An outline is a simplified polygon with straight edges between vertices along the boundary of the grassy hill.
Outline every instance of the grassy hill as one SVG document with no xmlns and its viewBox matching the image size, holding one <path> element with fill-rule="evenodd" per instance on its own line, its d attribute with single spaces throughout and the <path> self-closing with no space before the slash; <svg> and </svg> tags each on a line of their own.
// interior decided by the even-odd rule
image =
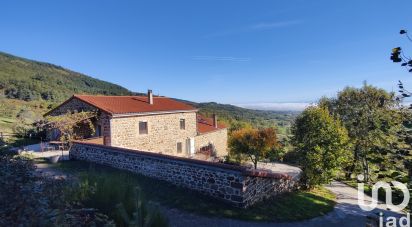
<svg viewBox="0 0 412 227">
<path fill-rule="evenodd" d="M 13 132 L 13 127 L 19 121 L 31 122 L 42 117 L 42 115 L 54 106 L 62 102 L 74 94 L 128 95 L 135 94 L 142 94 L 132 92 L 118 85 L 104 81 L 51 64 L 26 59 L 0 52 L 0 132 L 5 132 L 9 133 Z M 250 110 L 234 106 L 214 103 L 197 103 L 186 101 L 200 109 L 200 113 L 209 116 L 213 113 L 219 114 L 219 119 L 226 122 L 231 125 L 231 129 L 235 129 L 246 125 L 250 125 L 254 127 L 276 127 L 280 135 L 285 136 L 290 133 L 290 126 L 295 116 L 294 112 L 281 112 Z"/>
</svg>

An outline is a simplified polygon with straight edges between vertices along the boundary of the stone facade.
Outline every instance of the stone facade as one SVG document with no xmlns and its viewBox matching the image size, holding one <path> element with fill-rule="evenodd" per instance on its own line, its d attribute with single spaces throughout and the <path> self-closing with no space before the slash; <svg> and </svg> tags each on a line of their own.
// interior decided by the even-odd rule
<svg viewBox="0 0 412 227">
<path fill-rule="evenodd" d="M 169 182 L 173 184 L 191 189 L 226 202 L 238 207 L 247 207 L 265 199 L 283 192 L 289 192 L 297 188 L 297 181 L 286 175 L 278 174 L 273 174 L 269 175 L 251 171 L 241 167 L 203 161 L 167 155 L 106 146 L 102 145 L 89 144 L 84 142 L 75 142 L 70 151 L 70 158 L 80 160 L 88 161 L 113 167 L 130 171 Z"/>
<path fill-rule="evenodd" d="M 65 114 L 69 112 L 71 113 L 75 111 L 75 110 L 79 112 L 82 111 L 97 111 L 97 108 L 94 107 L 82 101 L 75 98 L 72 98 L 67 101 L 51 111 L 49 114 L 51 116 L 57 116 Z"/>
<path fill-rule="evenodd" d="M 140 116 L 136 116 L 117 118 L 111 118 L 111 128 L 112 138 L 111 145 L 117 147 L 157 152 L 179 156 L 188 156 L 187 149 L 187 139 L 196 137 L 197 132 L 196 125 L 196 112 L 191 112 L 187 113 L 181 113 L 159 114 Z M 139 122 L 147 122 L 148 130 L 147 134 L 139 134 Z M 185 129 L 180 129 L 180 120 L 184 118 L 185 124 Z M 180 152 L 177 151 L 177 143 L 181 143 L 182 148 Z"/>
<path fill-rule="evenodd" d="M 219 129 L 219 130 L 207 133 L 201 134 L 195 137 L 195 147 L 196 151 L 197 151 L 201 150 L 199 149 L 210 144 L 213 144 L 214 149 L 214 153 L 215 151 L 217 157 L 222 157 L 227 155 L 228 153 L 227 148 L 228 146 L 227 142 L 228 138 L 228 134 L 227 129 Z"/>
</svg>

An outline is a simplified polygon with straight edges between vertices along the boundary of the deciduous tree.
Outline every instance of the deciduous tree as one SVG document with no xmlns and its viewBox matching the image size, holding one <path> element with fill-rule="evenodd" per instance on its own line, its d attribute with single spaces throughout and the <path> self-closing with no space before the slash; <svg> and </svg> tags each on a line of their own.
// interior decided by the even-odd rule
<svg viewBox="0 0 412 227">
<path fill-rule="evenodd" d="M 326 108 L 314 107 L 308 107 L 302 114 L 298 116 L 292 128 L 293 137 L 292 138 L 292 142 L 297 150 L 300 165 L 302 166 L 304 176 L 303 178 L 307 187 L 312 187 L 321 184 L 330 182 L 342 168 L 348 164 L 351 158 L 351 153 L 348 148 L 349 140 L 347 131 L 338 119 L 335 119 L 331 116 Z"/>
<path fill-rule="evenodd" d="M 245 128 L 233 132 L 231 137 L 229 141 L 229 145 L 233 154 L 238 155 L 243 155 L 248 157 L 253 162 L 255 170 L 257 167 L 257 163 L 261 160 L 267 156 L 268 152 L 275 148 L 279 146 L 275 130 L 272 128 L 261 129 L 257 129 Z"/>
<path fill-rule="evenodd" d="M 332 115 L 338 117 L 342 122 L 348 131 L 351 143 L 353 144 L 353 154 L 354 162 L 347 170 L 347 177 L 356 172 L 357 168 L 361 169 L 367 183 L 370 179 L 369 177 L 371 172 L 388 167 L 388 159 L 392 151 L 398 144 L 397 132 L 401 129 L 402 123 L 402 117 L 397 107 L 398 103 L 394 94 L 386 92 L 385 90 L 377 88 L 366 84 L 361 88 L 346 87 L 343 91 L 339 92 L 336 98 L 328 99 L 324 98 L 319 102 L 319 106 L 329 109 Z"/>
</svg>

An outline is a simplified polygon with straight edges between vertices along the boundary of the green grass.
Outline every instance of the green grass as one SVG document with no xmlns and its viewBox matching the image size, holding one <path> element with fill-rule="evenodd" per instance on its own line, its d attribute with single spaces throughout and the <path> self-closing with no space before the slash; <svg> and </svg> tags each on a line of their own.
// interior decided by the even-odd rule
<svg viewBox="0 0 412 227">
<path fill-rule="evenodd" d="M 1 146 L 0 148 L 0 152 L 5 152 L 9 150 L 10 148 L 15 147 L 21 147 L 30 145 L 40 143 L 40 140 L 38 139 L 20 138 L 18 137 L 10 137 L 12 138 L 7 138 L 5 142 L 5 146 Z"/>
<path fill-rule="evenodd" d="M 8 118 L 4 117 L 0 117 L 0 123 L 11 124 L 15 122 L 15 119 Z"/>
<path fill-rule="evenodd" d="M 171 207 L 202 215 L 237 219 L 253 221 L 294 221 L 312 218 L 323 215 L 332 210 L 335 204 L 335 198 L 333 194 L 324 188 L 317 188 L 311 191 L 304 191 L 293 193 L 285 194 L 273 199 L 264 201 L 250 208 L 246 209 L 236 208 L 222 202 L 192 191 L 161 181 L 124 171 L 108 167 L 77 161 L 70 161 L 57 164 L 54 167 L 77 176 L 82 181 L 87 180 L 87 184 L 93 184 L 97 182 L 106 185 L 110 188 L 105 193 L 100 192 L 98 198 L 93 201 L 89 201 L 91 206 L 110 213 L 114 208 L 115 204 L 120 202 L 124 203 L 129 208 L 130 200 L 127 195 L 137 186 L 140 188 L 145 198 L 150 201 L 157 202 L 165 206 Z M 121 191 L 121 193 L 116 193 L 116 190 Z"/>
<path fill-rule="evenodd" d="M 16 120 L 11 118 L 5 117 L 0 117 L 0 132 L 2 132 L 6 134 L 12 133 L 13 132 L 12 129 L 13 124 L 15 121 Z"/>
<path fill-rule="evenodd" d="M 34 144 L 40 143 L 40 140 L 38 139 L 23 138 L 17 137 L 11 137 L 13 138 L 8 138 L 6 142 L 10 147 L 17 147 L 26 146 Z"/>
</svg>

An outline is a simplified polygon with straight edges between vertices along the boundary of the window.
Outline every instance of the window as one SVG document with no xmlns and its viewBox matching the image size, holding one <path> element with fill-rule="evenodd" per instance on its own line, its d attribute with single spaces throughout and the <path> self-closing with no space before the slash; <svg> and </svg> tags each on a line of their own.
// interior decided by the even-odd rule
<svg viewBox="0 0 412 227">
<path fill-rule="evenodd" d="M 183 143 L 179 142 L 177 144 L 177 153 L 182 153 L 182 144 Z"/>
<path fill-rule="evenodd" d="M 180 128 L 181 130 L 185 130 L 185 119 L 180 119 Z"/>
<path fill-rule="evenodd" d="M 148 134 L 148 123 L 146 122 L 140 121 L 139 124 L 139 134 Z"/>
</svg>

